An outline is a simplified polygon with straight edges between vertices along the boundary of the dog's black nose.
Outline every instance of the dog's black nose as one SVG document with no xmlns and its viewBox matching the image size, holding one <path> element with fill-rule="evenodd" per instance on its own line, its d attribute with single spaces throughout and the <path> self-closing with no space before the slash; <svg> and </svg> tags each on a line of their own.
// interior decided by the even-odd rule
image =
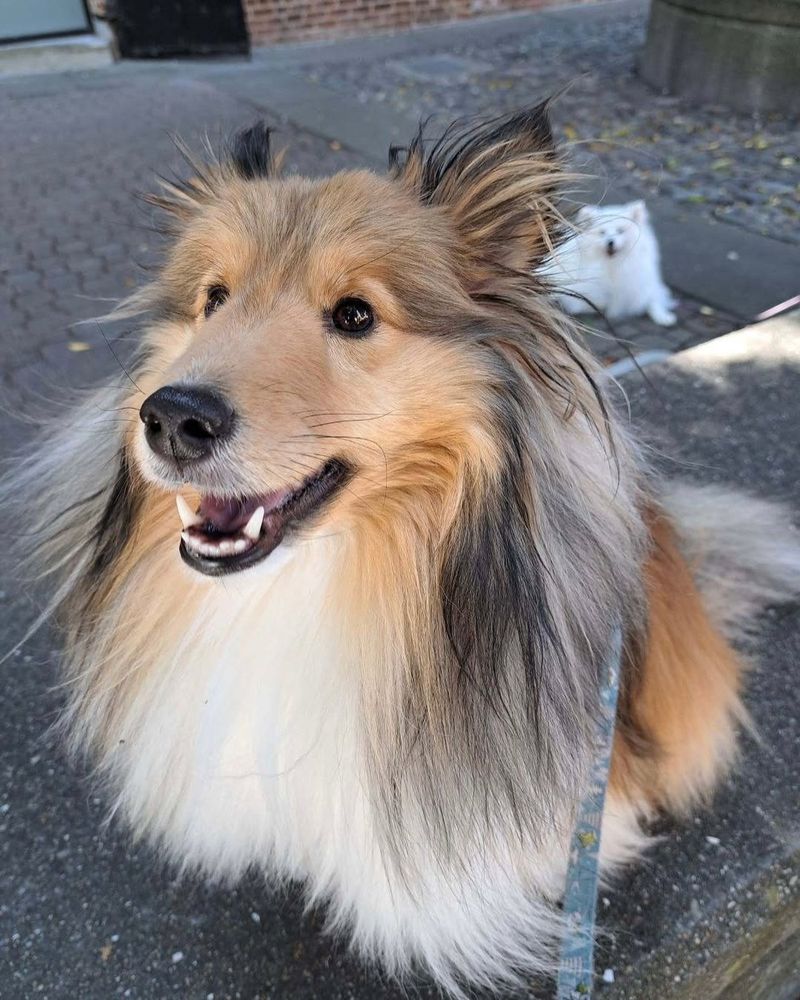
<svg viewBox="0 0 800 1000">
<path fill-rule="evenodd" d="M 608 256 L 613 256 L 616 250 L 615 244 L 613 240 L 608 240 L 606 244 L 606 248 Z"/>
<path fill-rule="evenodd" d="M 151 449 L 160 456 L 180 462 L 196 460 L 208 456 L 216 445 L 230 437 L 234 424 L 234 410 L 221 394 L 211 388 L 170 385 L 157 390 L 147 398 L 140 409 L 140 417 L 145 426 L 145 435 Z"/>
</svg>

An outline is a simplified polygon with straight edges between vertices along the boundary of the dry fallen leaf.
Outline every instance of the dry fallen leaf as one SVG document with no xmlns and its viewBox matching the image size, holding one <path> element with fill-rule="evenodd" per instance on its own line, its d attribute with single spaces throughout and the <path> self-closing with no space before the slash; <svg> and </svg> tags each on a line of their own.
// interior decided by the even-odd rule
<svg viewBox="0 0 800 1000">
<path fill-rule="evenodd" d="M 67 345 L 68 350 L 76 353 L 86 351 L 92 349 L 92 345 L 88 342 L 76 340 L 70 340 Z"/>
<path fill-rule="evenodd" d="M 114 947 L 110 944 L 105 944 L 100 949 L 100 957 L 103 962 L 107 962 L 111 955 Z"/>
</svg>

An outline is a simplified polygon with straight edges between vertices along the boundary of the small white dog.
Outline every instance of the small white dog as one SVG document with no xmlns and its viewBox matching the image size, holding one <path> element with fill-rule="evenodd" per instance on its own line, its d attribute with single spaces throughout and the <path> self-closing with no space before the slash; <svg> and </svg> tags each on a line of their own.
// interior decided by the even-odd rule
<svg viewBox="0 0 800 1000">
<path fill-rule="evenodd" d="M 577 231 L 558 250 L 544 272 L 556 290 L 556 300 L 570 315 L 598 311 L 612 321 L 646 314 L 658 325 L 671 326 L 676 322 L 674 299 L 661 277 L 659 248 L 644 201 L 638 200 L 623 205 L 582 207 L 576 217 Z"/>
</svg>

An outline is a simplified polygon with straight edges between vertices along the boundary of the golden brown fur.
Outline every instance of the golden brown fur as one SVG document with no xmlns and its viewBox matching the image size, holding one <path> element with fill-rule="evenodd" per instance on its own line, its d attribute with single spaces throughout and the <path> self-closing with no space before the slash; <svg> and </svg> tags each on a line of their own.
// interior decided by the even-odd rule
<svg viewBox="0 0 800 1000">
<path fill-rule="evenodd" d="M 665 510 L 651 506 L 646 517 L 652 547 L 643 567 L 648 603 L 646 634 L 637 652 L 638 661 L 629 664 L 631 690 L 625 699 L 626 723 L 644 739 L 644 745 L 625 738 L 626 728 L 618 730 L 612 762 L 611 791 L 648 805 L 651 809 L 685 813 L 709 795 L 735 758 L 737 728 L 746 718 L 740 698 L 743 679 L 743 662 L 710 619 Z"/>
</svg>

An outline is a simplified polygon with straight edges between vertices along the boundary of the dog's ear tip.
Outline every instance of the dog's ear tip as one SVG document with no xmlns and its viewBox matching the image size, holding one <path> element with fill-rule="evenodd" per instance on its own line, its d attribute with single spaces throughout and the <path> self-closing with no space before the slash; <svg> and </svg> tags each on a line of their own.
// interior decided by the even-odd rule
<svg viewBox="0 0 800 1000">
<path fill-rule="evenodd" d="M 408 152 L 408 146 L 404 146 L 399 144 L 390 144 L 388 152 L 388 165 L 390 170 L 396 169 L 402 167 L 404 159 Z"/>
<path fill-rule="evenodd" d="M 244 127 L 236 132 L 228 146 L 229 158 L 236 172 L 245 179 L 269 176 L 275 170 L 270 145 L 272 129 L 264 119 L 259 119 L 251 125 Z"/>
<path fill-rule="evenodd" d="M 562 163 L 555 147 L 547 113 L 549 100 L 489 120 L 478 118 L 457 120 L 429 141 L 425 138 L 425 122 L 405 149 L 390 151 L 390 173 L 426 205 L 444 209 L 459 228 L 465 248 L 481 274 L 486 268 L 526 270 L 545 252 L 548 241 L 546 231 L 559 223 L 552 202 L 562 178 Z"/>
<path fill-rule="evenodd" d="M 257 119 L 250 124 L 241 127 L 234 133 L 232 141 L 233 144 L 257 141 L 269 141 L 272 130 L 264 119 Z"/>
<path fill-rule="evenodd" d="M 429 146 L 434 157 L 437 153 L 446 152 L 456 160 L 458 153 L 464 154 L 479 147 L 485 147 L 511 139 L 531 138 L 539 149 L 543 146 L 555 149 L 549 111 L 553 98 L 546 98 L 537 103 L 497 117 L 486 119 L 464 118 L 453 121 Z M 423 156 L 423 150 L 433 114 L 421 119 L 412 139 L 406 144 L 391 144 L 389 148 L 389 167 L 401 167 L 412 156 Z"/>
<path fill-rule="evenodd" d="M 546 98 L 533 105 L 523 109 L 516 114 L 512 114 L 507 121 L 510 131 L 515 127 L 520 131 L 526 131 L 536 138 L 545 140 L 552 143 L 553 138 L 550 117 L 551 98 Z"/>
<path fill-rule="evenodd" d="M 525 146 L 529 143 L 538 150 L 555 148 L 549 112 L 550 100 L 548 99 L 531 106 L 510 113 L 485 123 L 485 142 L 512 140 L 516 143 L 521 141 Z"/>
<path fill-rule="evenodd" d="M 552 102 L 552 98 L 545 98 L 526 109 L 525 115 L 530 121 L 539 123 L 543 121 L 549 125 L 550 113 L 550 109 Z"/>
</svg>

